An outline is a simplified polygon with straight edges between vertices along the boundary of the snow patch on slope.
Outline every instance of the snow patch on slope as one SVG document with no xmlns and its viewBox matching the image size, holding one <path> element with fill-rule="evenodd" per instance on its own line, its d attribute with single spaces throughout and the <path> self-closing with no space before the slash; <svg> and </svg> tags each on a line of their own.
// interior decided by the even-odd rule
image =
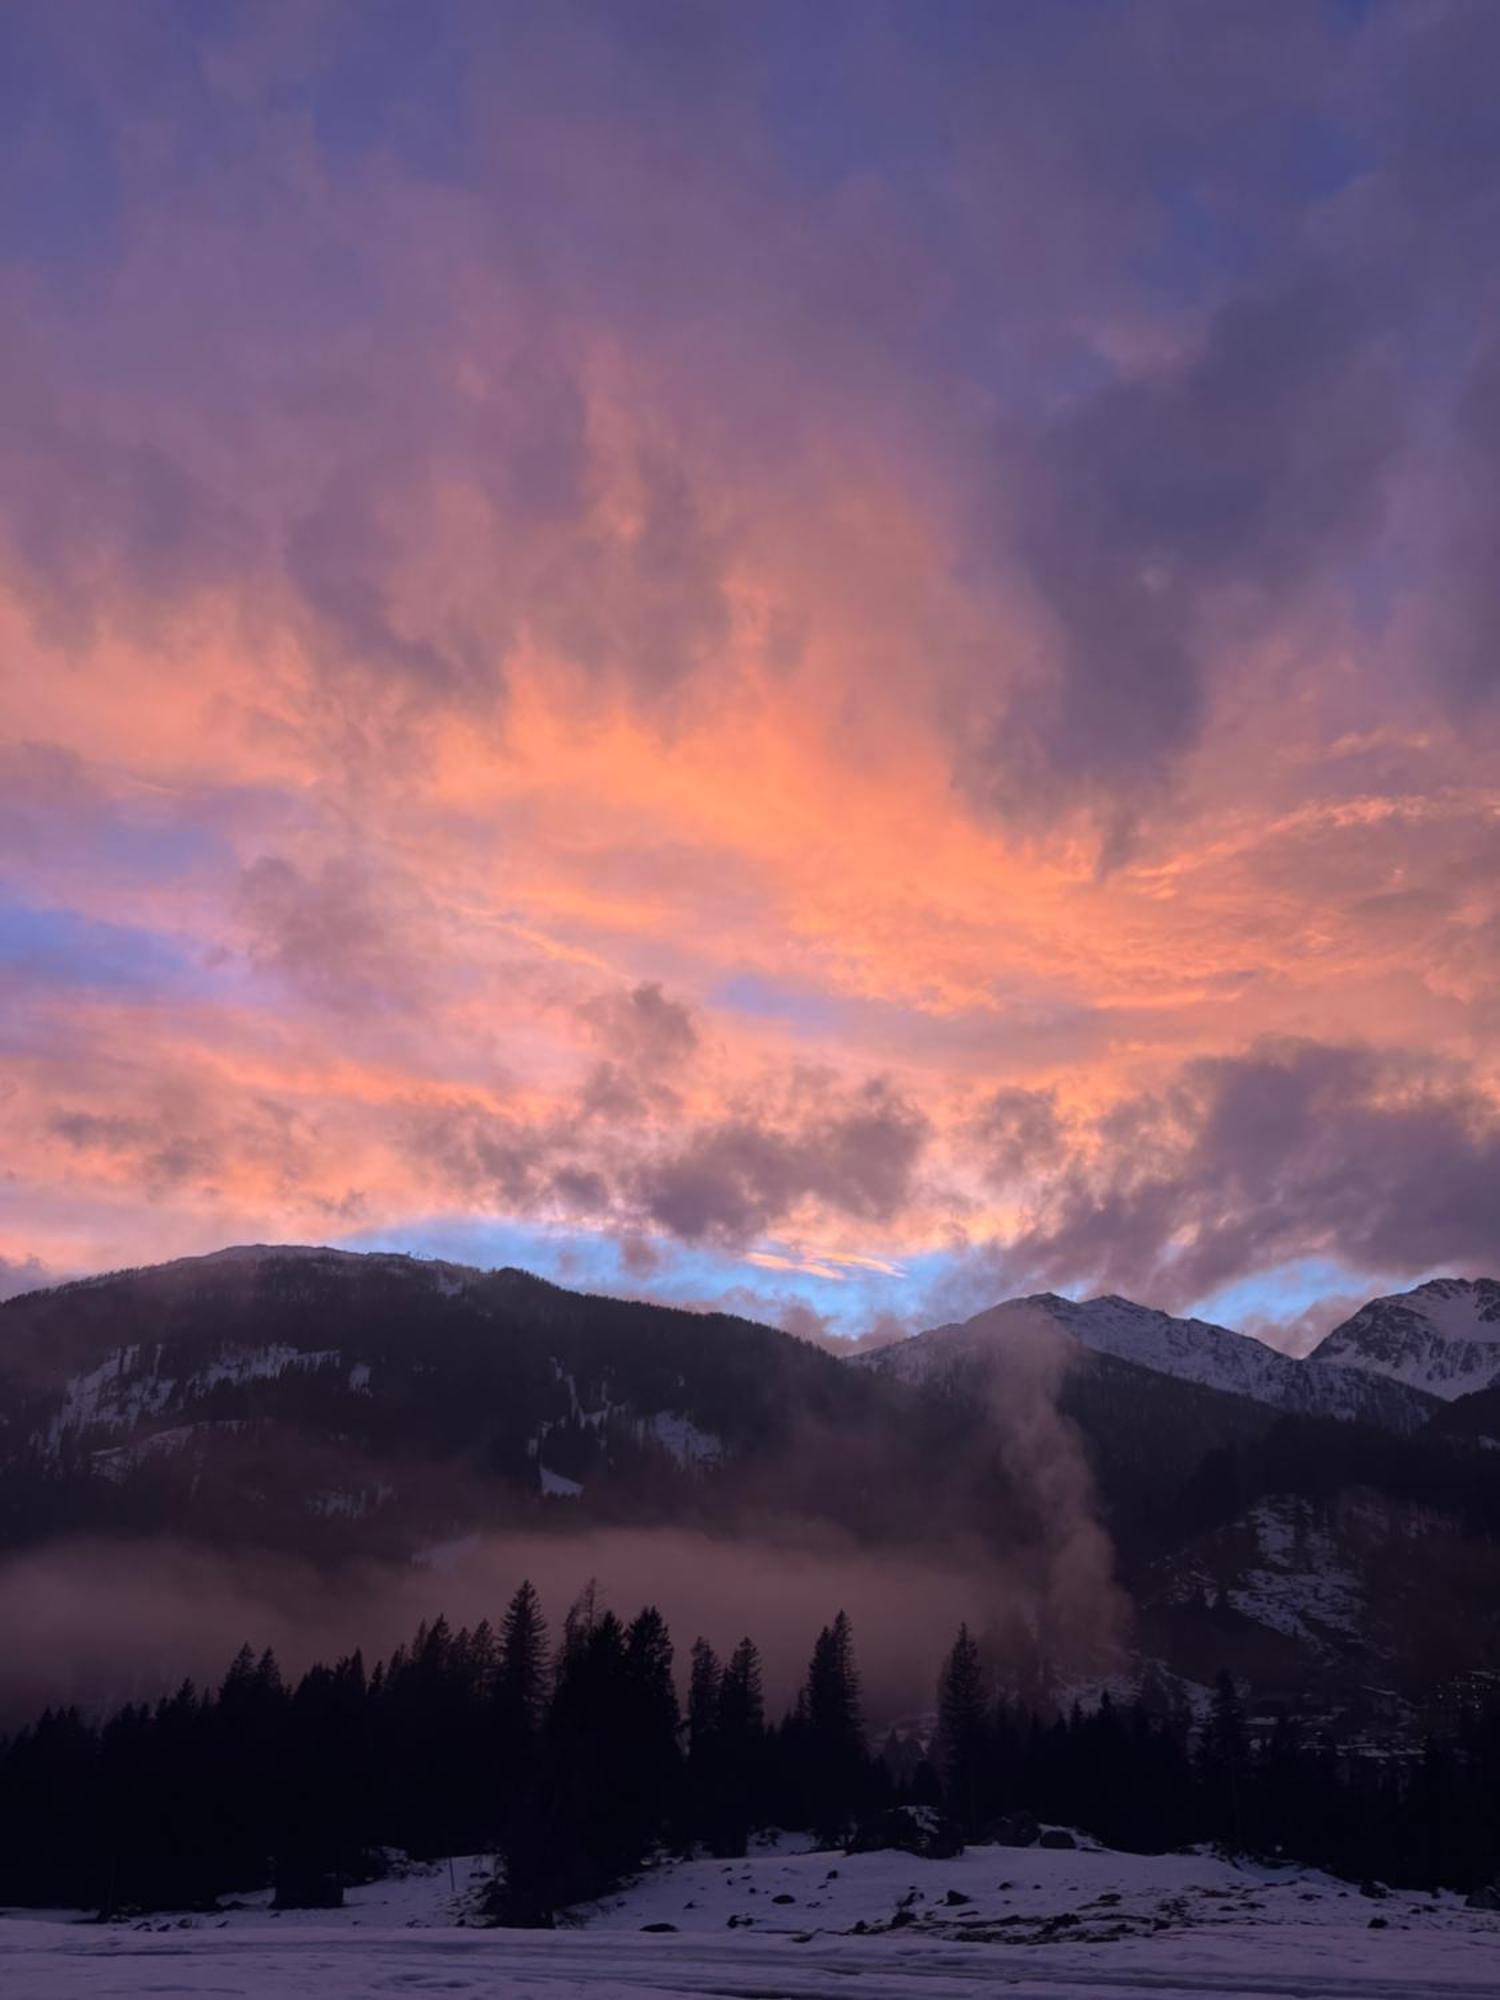
<svg viewBox="0 0 1500 2000">
<path fill-rule="evenodd" d="M 1341 1558 L 1338 1544 L 1325 1531 L 1298 1518 L 1295 1503 L 1284 1499 L 1267 1499 L 1252 1509 L 1246 1519 L 1259 1547 L 1259 1561 L 1242 1570 L 1230 1595 L 1234 1608 L 1263 1625 L 1321 1650 L 1334 1638 L 1359 1639 L 1366 1628 L 1368 1603 L 1363 1583 Z"/>
<path fill-rule="evenodd" d="M 702 1429 L 686 1416 L 670 1411 L 658 1411 L 644 1420 L 643 1433 L 667 1450 L 681 1467 L 697 1467 L 715 1464 L 723 1460 L 723 1440 L 716 1434 Z"/>
<path fill-rule="evenodd" d="M 307 1503 L 308 1511 L 325 1519 L 339 1518 L 354 1521 L 366 1519 L 387 1501 L 396 1497 L 396 1489 L 382 1481 L 353 1490 L 331 1489 L 309 1495 Z"/>
<path fill-rule="evenodd" d="M 633 1433 L 643 1441 L 660 1446 L 682 1469 L 703 1469 L 722 1462 L 725 1443 L 717 1433 L 706 1430 L 680 1411 L 665 1408 L 641 1416 L 629 1401 L 616 1401 L 608 1397 L 596 1408 L 585 1407 L 574 1378 L 554 1356 L 552 1364 L 556 1381 L 569 1392 L 569 1416 L 563 1420 L 602 1439 L 611 1425 Z M 529 1445 L 531 1456 L 540 1460 L 552 1432 L 561 1426 L 553 1419 L 543 1419 Z"/>
<path fill-rule="evenodd" d="M 309 1370 L 340 1364 L 341 1356 L 337 1350 L 307 1351 L 280 1343 L 257 1348 L 226 1348 L 206 1367 L 194 1373 L 185 1384 L 185 1396 L 202 1396 L 221 1384 L 237 1385 L 256 1380 L 275 1380 L 288 1370 Z"/>
<path fill-rule="evenodd" d="M 120 1347 L 93 1369 L 70 1378 L 64 1386 L 58 1406 L 36 1441 L 49 1456 L 57 1457 L 65 1438 L 92 1430 L 130 1431 L 171 1411 L 181 1411 L 223 1386 L 237 1386 L 259 1380 L 278 1380 L 288 1372 L 308 1371 L 341 1363 L 338 1350 L 309 1351 L 273 1342 L 262 1347 L 225 1347 L 207 1364 L 182 1380 L 163 1372 L 164 1348 L 137 1344 Z M 94 1461 L 106 1476 L 123 1477 L 128 1467 L 123 1453 L 95 1452 Z M 185 1437 L 201 1426 L 187 1424 L 155 1435 Z M 147 1438 L 131 1449 L 168 1449 Z"/>
<path fill-rule="evenodd" d="M 121 1348 L 92 1370 L 68 1379 L 59 1406 L 48 1425 L 44 1440 L 47 1451 L 55 1454 L 65 1436 L 99 1425 L 127 1429 L 141 1420 L 159 1415 L 171 1399 L 176 1383 L 157 1373 L 162 1349 L 153 1349 L 149 1360 L 143 1359 L 145 1350 L 137 1344 Z"/>
</svg>

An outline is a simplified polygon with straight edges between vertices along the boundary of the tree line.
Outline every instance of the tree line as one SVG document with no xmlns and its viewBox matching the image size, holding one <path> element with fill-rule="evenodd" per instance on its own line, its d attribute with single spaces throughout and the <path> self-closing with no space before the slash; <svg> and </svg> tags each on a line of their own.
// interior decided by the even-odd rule
<svg viewBox="0 0 1500 2000">
<path fill-rule="evenodd" d="M 1046 1719 L 994 1694 L 979 1646 L 965 1628 L 942 1664 L 933 1737 L 869 1744 L 849 1620 L 841 1613 L 818 1635 L 795 1706 L 777 1721 L 767 1717 L 758 1649 L 746 1637 L 723 1659 L 701 1638 L 692 1647 L 681 1706 L 668 1627 L 652 1606 L 625 1622 L 588 1589 L 568 1612 L 554 1646 L 535 1590 L 522 1583 L 499 1625 L 454 1631 L 441 1616 L 369 1673 L 358 1653 L 286 1681 L 271 1653 L 243 1648 L 216 1689 L 182 1688 L 153 1705 L 128 1704 L 98 1724 L 73 1709 L 53 1709 L 0 1745 L 0 1903 L 124 1910 L 211 1907 L 221 1896 L 272 1888 L 283 1907 L 337 1903 L 345 1885 L 377 1876 L 393 1848 L 419 1858 L 493 1851 L 500 1859 L 489 1913 L 500 1922 L 548 1924 L 557 1910 L 600 1893 L 662 1848 L 735 1857 L 761 1828 L 807 1829 L 823 1844 L 1029 1839 L 1039 1821 L 1076 1827 L 1116 1847 L 1155 1852 L 1202 1840 L 1402 1885 L 1474 1888 L 1500 1868 L 1500 1712 L 1416 1753 L 1351 1756 L 1287 1718 L 1252 1730 L 1231 1677 L 1221 1674 L 1210 1711 L 1199 1723 L 1109 1701 Z"/>
</svg>

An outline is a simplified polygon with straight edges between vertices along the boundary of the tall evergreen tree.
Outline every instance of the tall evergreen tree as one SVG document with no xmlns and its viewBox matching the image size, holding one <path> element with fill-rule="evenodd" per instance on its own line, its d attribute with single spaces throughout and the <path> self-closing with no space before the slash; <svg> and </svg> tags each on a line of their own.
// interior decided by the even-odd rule
<svg viewBox="0 0 1500 2000">
<path fill-rule="evenodd" d="M 701 1636 L 695 1640 L 691 1651 L 687 1721 L 689 1758 L 696 1763 L 711 1755 L 719 1739 L 723 1673 L 718 1657 L 711 1645 Z"/>
<path fill-rule="evenodd" d="M 937 1758 L 946 1806 L 967 1833 L 977 1832 L 987 1800 L 988 1727 L 983 1668 L 979 1648 L 965 1624 L 961 1627 L 939 1677 Z"/>
<path fill-rule="evenodd" d="M 494 1822 L 502 1847 L 510 1828 L 523 1822 L 534 1811 L 540 1736 L 547 1703 L 549 1681 L 545 1622 L 538 1596 L 529 1580 L 523 1580 L 511 1599 L 501 1624 L 498 1660 L 490 1693 L 486 1780 L 494 1792 Z"/>
<path fill-rule="evenodd" d="M 673 1650 L 666 1624 L 655 1606 L 648 1606 L 632 1621 L 625 1639 L 625 1669 L 630 1713 L 627 1728 L 627 1788 L 633 1808 L 630 1844 L 643 1854 L 648 1849 L 676 1798 L 680 1764 L 678 1741 L 680 1714 L 673 1678 Z"/>
<path fill-rule="evenodd" d="M 842 1837 L 852 1817 L 866 1801 L 869 1777 L 858 1671 L 855 1663 L 850 1621 L 841 1609 L 831 1626 L 822 1628 L 813 1651 L 804 1692 L 808 1801 L 813 1829 L 821 1841 L 832 1842 Z"/>
<path fill-rule="evenodd" d="M 529 1734 L 540 1724 L 547 1690 L 546 1626 L 537 1592 L 528 1580 L 523 1580 L 514 1594 L 502 1620 L 498 1674 L 495 1691 L 496 1701 L 514 1727 Z"/>
<path fill-rule="evenodd" d="M 720 1711 L 723 1675 L 718 1656 L 703 1637 L 696 1638 L 691 1653 L 687 1715 L 687 1765 L 683 1831 L 686 1841 L 706 1840 L 713 1851 L 718 1851 L 719 1829 L 724 1807 L 725 1779 Z"/>
<path fill-rule="evenodd" d="M 765 1769 L 766 1730 L 761 1662 L 755 1645 L 747 1636 L 737 1644 L 721 1676 L 719 1700 L 719 1733 L 723 1780 L 724 1812 L 715 1840 L 715 1851 L 730 1857 L 745 1853 L 751 1826 L 763 1824 L 769 1800 Z"/>
</svg>

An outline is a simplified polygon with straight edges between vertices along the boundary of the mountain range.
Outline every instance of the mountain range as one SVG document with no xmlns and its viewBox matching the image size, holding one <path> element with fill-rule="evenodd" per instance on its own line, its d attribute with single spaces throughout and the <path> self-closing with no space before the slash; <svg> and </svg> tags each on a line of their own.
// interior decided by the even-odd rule
<svg viewBox="0 0 1500 2000">
<path fill-rule="evenodd" d="M 1231 1659 L 1255 1685 L 1331 1705 L 1388 1698 L 1416 1716 L 1500 1668 L 1500 1283 L 1444 1277 L 1365 1306 L 1300 1361 L 1231 1330 L 1109 1297 L 1080 1302 L 1043 1293 L 848 1359 L 746 1320 L 573 1293 L 522 1272 L 308 1247 L 249 1246 L 28 1294 L 0 1305 L 0 1542 L 16 1552 L 79 1536 L 169 1537 L 211 1547 L 284 1549 L 330 1567 L 377 1555 L 405 1562 L 452 1537 L 520 1523 L 554 1534 L 588 1524 L 687 1523 L 724 1537 L 813 1522 L 869 1545 L 941 1552 L 969 1539 L 1007 1549 L 1051 1547 L 1056 1486 L 1037 1474 L 1038 1436 L 1080 1454 L 1132 1608 L 1134 1661 L 1189 1690 Z"/>
<path fill-rule="evenodd" d="M 1378 1300 L 1326 1339 L 1307 1361 L 1294 1359 L 1256 1339 L 1201 1320 L 1178 1318 L 1114 1295 L 1078 1302 L 1050 1293 L 1007 1301 L 963 1323 L 938 1327 L 862 1359 L 909 1382 L 927 1381 L 1027 1326 L 1051 1330 L 1065 1346 L 1107 1356 L 1154 1373 L 1231 1394 L 1281 1410 L 1414 1432 L 1430 1419 L 1437 1383 L 1450 1384 L 1458 1379 L 1444 1368 L 1444 1348 L 1422 1309 L 1398 1300 Z M 1500 1376 L 1499 1344 L 1490 1353 L 1492 1374 Z M 1462 1280 L 1438 1281 L 1471 1290 Z"/>
</svg>

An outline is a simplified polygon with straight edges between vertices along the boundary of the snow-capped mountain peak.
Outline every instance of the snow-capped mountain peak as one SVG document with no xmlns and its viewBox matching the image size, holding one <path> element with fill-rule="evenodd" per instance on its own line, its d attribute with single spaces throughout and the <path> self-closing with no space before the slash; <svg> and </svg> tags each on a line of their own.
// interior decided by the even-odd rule
<svg viewBox="0 0 1500 2000">
<path fill-rule="evenodd" d="M 1318 1366 L 1364 1371 L 1448 1400 L 1500 1383 L 1500 1280 L 1440 1277 L 1404 1293 L 1374 1299 L 1329 1334 L 1309 1359 Z"/>
<path fill-rule="evenodd" d="M 1177 1318 L 1113 1294 L 1080 1302 L 1050 1292 L 1005 1301 L 963 1323 L 940 1327 L 868 1357 L 870 1363 L 909 1380 L 926 1379 L 946 1371 L 955 1362 L 989 1353 L 998 1355 L 1035 1332 L 1050 1328 L 1083 1348 L 1213 1387 L 1252 1394 L 1280 1374 L 1284 1358 L 1260 1343 L 1204 1321 Z"/>
<path fill-rule="evenodd" d="M 1075 1349 L 1110 1357 L 1159 1374 L 1290 1411 L 1342 1419 L 1361 1419 L 1404 1430 L 1418 1428 L 1430 1408 L 1420 1397 L 1372 1380 L 1367 1371 L 1330 1365 L 1316 1371 L 1259 1340 L 1204 1320 L 1177 1317 L 1114 1294 L 1079 1302 L 1047 1292 L 1004 1302 L 965 1322 L 937 1328 L 859 1359 L 908 1382 L 940 1381 L 981 1359 L 997 1359 L 1048 1329 Z"/>
</svg>

